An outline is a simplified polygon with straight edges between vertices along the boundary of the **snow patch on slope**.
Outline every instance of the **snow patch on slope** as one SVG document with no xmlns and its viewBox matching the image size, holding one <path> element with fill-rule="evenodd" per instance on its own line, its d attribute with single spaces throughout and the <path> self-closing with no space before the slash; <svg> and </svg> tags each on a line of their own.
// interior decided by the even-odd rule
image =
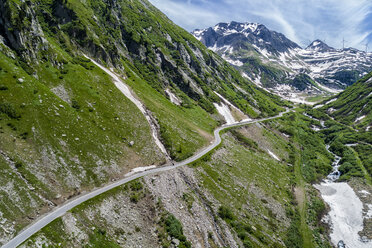
<svg viewBox="0 0 372 248">
<path fill-rule="evenodd" d="M 350 71 L 354 70 L 360 72 L 360 77 L 364 75 L 372 63 L 372 54 L 350 48 L 342 49 L 335 49 L 320 41 L 314 41 L 308 48 L 304 49 L 292 45 L 287 43 L 281 39 L 277 41 L 273 36 L 267 37 L 260 35 L 260 32 L 265 29 L 258 24 L 252 23 L 241 23 L 232 22 L 216 24 L 213 28 L 216 32 L 215 36 L 211 36 L 207 29 L 201 30 L 196 30 L 192 33 L 195 37 L 204 42 L 210 38 L 215 41 L 208 46 L 208 48 L 222 55 L 225 60 L 236 66 L 240 66 L 244 57 L 254 55 L 264 64 L 270 64 L 274 65 L 287 74 L 284 78 L 292 79 L 301 73 L 305 73 L 320 85 L 308 92 L 311 95 L 317 95 L 321 92 L 336 93 L 347 86 L 348 82 L 339 78 L 337 74 L 343 71 Z M 253 47 L 245 48 L 239 47 L 234 40 L 248 42 Z M 232 49 L 238 54 L 240 49 L 248 53 L 236 58 L 232 53 Z M 274 46 L 274 42 L 283 42 L 283 47 L 272 49 L 270 45 Z M 256 73 L 250 76 L 251 81 L 257 83 L 256 78 L 262 73 Z M 235 35 L 238 33 L 243 35 Z M 293 88 L 292 92 L 296 92 Z"/>
<path fill-rule="evenodd" d="M 161 142 L 158 136 L 157 129 L 151 118 L 143 105 L 137 98 L 135 98 L 128 86 L 114 73 L 108 69 L 104 67 L 97 62 L 90 58 L 86 56 L 85 57 L 89 59 L 93 62 L 93 63 L 104 71 L 109 75 L 111 76 L 113 80 L 116 87 L 131 101 L 132 101 L 143 114 L 151 127 L 152 135 L 156 144 L 163 153 L 168 157 L 167 151 L 166 150 L 164 146 Z"/>
<path fill-rule="evenodd" d="M 355 123 L 360 121 L 366 117 L 366 115 L 365 115 L 358 117 L 355 121 Z"/>
<path fill-rule="evenodd" d="M 166 89 L 165 91 L 166 93 L 169 97 L 170 101 L 174 104 L 179 106 L 182 102 L 170 89 Z"/>
<path fill-rule="evenodd" d="M 243 115 L 245 115 L 241 110 L 231 103 L 221 95 L 218 93 L 214 91 L 214 93 L 218 96 L 227 104 L 231 107 L 239 112 Z"/>
<path fill-rule="evenodd" d="M 334 93 L 336 94 L 341 92 L 343 90 L 339 90 L 330 88 L 318 83 L 317 85 L 324 90 L 330 92 L 330 93 Z"/>
<path fill-rule="evenodd" d="M 238 60 L 234 60 L 227 58 L 229 57 L 223 56 L 222 57 L 223 59 L 227 61 L 227 62 L 231 64 L 239 67 L 244 65 L 245 64 L 240 61 Z"/>
<path fill-rule="evenodd" d="M 225 103 L 221 102 L 220 104 L 216 103 L 213 103 L 219 114 L 223 116 L 226 122 L 226 124 L 230 124 L 235 123 L 235 120 L 229 108 Z"/>
<path fill-rule="evenodd" d="M 325 103 L 326 105 L 333 102 L 337 100 L 337 98 L 332 99 L 330 100 Z"/>
<path fill-rule="evenodd" d="M 314 185 L 320 192 L 324 200 L 330 207 L 329 217 L 332 227 L 332 231 L 330 235 L 332 243 L 336 246 L 339 241 L 344 240 L 346 247 L 361 248 L 371 247 L 371 242 L 362 242 L 358 233 L 363 230 L 363 204 L 350 186 L 346 183 L 340 183 L 326 182 L 319 185 Z"/>
<path fill-rule="evenodd" d="M 372 204 L 367 204 L 368 208 L 369 208 L 366 214 L 366 217 L 364 218 L 368 219 L 372 219 Z"/>
<path fill-rule="evenodd" d="M 316 102 L 312 102 L 306 101 L 306 96 L 302 96 L 303 94 L 299 92 L 294 92 L 293 88 L 290 85 L 286 84 L 279 84 L 271 91 L 274 93 L 278 95 L 284 99 L 290 101 L 294 103 L 299 103 L 309 105 L 314 105 L 315 103 Z"/>
<path fill-rule="evenodd" d="M 281 160 L 272 152 L 268 149 L 267 150 L 270 156 L 279 161 Z"/>
<path fill-rule="evenodd" d="M 369 193 L 371 192 L 369 192 L 365 190 L 361 190 L 358 192 L 364 195 L 364 197 L 371 194 Z"/>
</svg>

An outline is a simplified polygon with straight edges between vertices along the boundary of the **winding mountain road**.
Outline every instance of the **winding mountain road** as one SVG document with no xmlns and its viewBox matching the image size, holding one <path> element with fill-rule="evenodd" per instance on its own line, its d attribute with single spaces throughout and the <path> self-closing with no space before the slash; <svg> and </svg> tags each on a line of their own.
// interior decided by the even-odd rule
<svg viewBox="0 0 372 248">
<path fill-rule="evenodd" d="M 59 217 L 63 216 L 68 211 L 84 202 L 110 190 L 117 187 L 141 177 L 175 169 L 193 162 L 197 160 L 205 155 L 216 147 L 221 143 L 221 137 L 219 133 L 223 130 L 228 128 L 246 125 L 249 124 L 262 122 L 267 120 L 279 118 L 290 111 L 288 108 L 285 112 L 282 112 L 277 116 L 254 120 L 241 121 L 236 123 L 223 125 L 215 130 L 214 133 L 215 140 L 210 145 L 194 155 L 185 160 L 167 166 L 151 169 L 131 175 L 113 183 L 94 190 L 88 193 L 80 195 L 66 202 L 62 205 L 57 207 L 50 212 L 40 218 L 30 225 L 2 247 L 3 248 L 13 248 L 18 246 L 21 244 L 44 227 Z"/>
</svg>

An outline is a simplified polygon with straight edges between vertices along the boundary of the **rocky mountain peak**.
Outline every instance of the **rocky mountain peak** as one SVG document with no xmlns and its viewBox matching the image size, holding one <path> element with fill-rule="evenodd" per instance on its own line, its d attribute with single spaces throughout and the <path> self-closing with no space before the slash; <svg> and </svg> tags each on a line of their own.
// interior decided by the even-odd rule
<svg viewBox="0 0 372 248">
<path fill-rule="evenodd" d="M 335 51 L 335 49 L 334 48 L 329 46 L 324 42 L 318 39 L 316 39 L 305 49 L 307 50 L 311 50 L 319 52 L 326 52 Z"/>
<path fill-rule="evenodd" d="M 244 76 L 253 81 L 258 85 L 275 90 L 273 91 L 280 95 L 291 90 L 282 86 L 282 84 L 293 86 L 296 89 L 292 92 L 298 91 L 316 95 L 323 91 L 335 93 L 353 83 L 366 73 L 368 73 L 371 69 L 372 56 L 353 48 L 337 49 L 329 46 L 323 41 L 319 39 L 313 41 L 307 48 L 303 49 L 284 35 L 278 32 L 269 29 L 265 26 L 261 24 L 248 22 L 242 23 L 232 21 L 229 23 L 220 23 L 207 29 L 201 30 L 195 30 L 192 34 L 209 48 L 220 55 L 227 61 L 239 69 Z M 325 86 L 322 89 L 318 84 Z"/>
<path fill-rule="evenodd" d="M 263 25 L 261 25 L 257 23 L 248 23 L 250 22 L 241 23 L 233 21 L 229 23 L 220 23 L 214 26 L 213 28 L 216 32 L 220 34 L 225 35 L 233 33 L 251 33 L 255 32 L 258 28 L 259 26 L 262 27 L 266 27 Z"/>
<path fill-rule="evenodd" d="M 233 48 L 242 47 L 245 43 L 249 43 L 274 54 L 282 52 L 286 52 L 292 49 L 300 48 L 297 44 L 288 39 L 282 34 L 268 29 L 264 24 L 246 22 L 242 23 L 233 21 L 229 23 L 218 23 L 213 27 L 205 29 L 198 29 L 193 31 L 192 33 L 196 38 L 202 42 L 208 47 L 214 47 L 216 50 L 222 47 L 228 46 Z"/>
</svg>

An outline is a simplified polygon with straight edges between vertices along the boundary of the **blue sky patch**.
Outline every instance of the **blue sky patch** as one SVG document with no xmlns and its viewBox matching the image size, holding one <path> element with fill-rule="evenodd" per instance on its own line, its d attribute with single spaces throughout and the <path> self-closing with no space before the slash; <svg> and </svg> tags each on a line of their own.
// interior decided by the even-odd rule
<svg viewBox="0 0 372 248">
<path fill-rule="evenodd" d="M 228 22 L 232 21 L 247 22 L 255 22 L 263 24 L 270 29 L 283 33 L 290 39 L 297 43 L 301 46 L 306 47 L 312 40 L 319 39 L 325 41 L 327 44 L 336 48 L 342 48 L 344 38 L 346 47 L 354 47 L 365 50 L 366 44 L 372 40 L 372 0 L 150 0 L 150 2 L 160 9 L 172 20 L 177 24 L 189 31 L 199 28 L 204 28 L 212 26 L 220 22 Z M 370 42 L 370 49 L 372 52 L 372 42 Z"/>
</svg>

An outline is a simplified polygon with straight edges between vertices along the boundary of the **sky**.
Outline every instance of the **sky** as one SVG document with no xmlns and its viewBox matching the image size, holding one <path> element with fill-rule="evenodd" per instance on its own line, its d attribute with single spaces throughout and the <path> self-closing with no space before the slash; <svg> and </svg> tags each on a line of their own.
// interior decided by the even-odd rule
<svg viewBox="0 0 372 248">
<path fill-rule="evenodd" d="M 169 17 L 175 23 L 189 31 L 210 27 L 220 22 L 228 22 L 232 21 L 262 23 L 270 29 L 282 33 L 301 46 L 305 47 L 310 44 L 313 40 L 318 39 L 324 41 L 329 45 L 336 48 L 342 48 L 344 38 L 346 47 L 354 47 L 362 50 L 366 50 L 366 44 L 369 43 L 368 51 L 372 51 L 372 0 L 148 0 Z"/>
</svg>

